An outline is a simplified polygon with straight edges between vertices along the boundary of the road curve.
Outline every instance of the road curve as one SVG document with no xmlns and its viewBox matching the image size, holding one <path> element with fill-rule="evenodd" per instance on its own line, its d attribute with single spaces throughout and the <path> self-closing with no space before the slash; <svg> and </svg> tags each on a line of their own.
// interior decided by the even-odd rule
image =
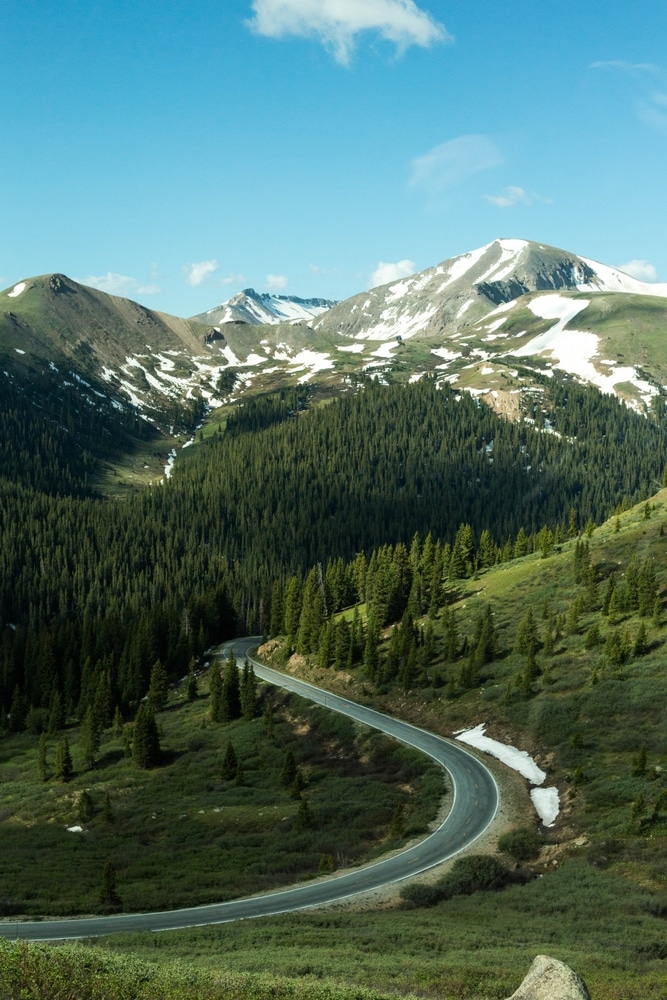
<svg viewBox="0 0 667 1000">
<path fill-rule="evenodd" d="M 232 647 L 238 660 L 249 658 L 258 677 L 385 733 L 425 753 L 448 771 L 453 789 L 453 799 L 449 813 L 437 830 L 420 842 L 397 854 L 339 875 L 248 898 L 178 910 L 56 920 L 0 922 L 0 936 L 11 939 L 60 940 L 99 936 L 117 932 L 173 930 L 283 913 L 328 904 L 414 876 L 439 864 L 467 848 L 489 827 L 495 816 L 499 802 L 498 788 L 490 771 L 461 746 L 411 725 L 358 704 L 260 664 L 249 652 L 260 641 L 255 637 L 236 641 L 218 648 L 223 656 Z"/>
</svg>

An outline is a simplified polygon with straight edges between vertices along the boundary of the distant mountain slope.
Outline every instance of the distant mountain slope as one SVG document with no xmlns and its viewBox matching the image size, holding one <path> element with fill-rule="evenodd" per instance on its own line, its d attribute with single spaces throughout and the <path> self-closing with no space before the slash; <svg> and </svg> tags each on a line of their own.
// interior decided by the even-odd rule
<svg viewBox="0 0 667 1000">
<path fill-rule="evenodd" d="M 293 296 L 274 295 L 269 293 L 259 293 L 248 287 L 220 305 L 206 312 L 193 317 L 194 321 L 213 325 L 240 322 L 256 325 L 309 321 L 334 306 L 336 302 L 320 298 L 310 299 L 303 299 Z"/>
<path fill-rule="evenodd" d="M 10 369 L 19 366 L 22 373 L 60 372 L 63 384 L 80 394 L 113 401 L 116 406 L 137 410 L 148 416 L 164 415 L 185 404 L 187 410 L 194 389 L 205 398 L 213 396 L 212 384 L 218 377 L 218 365 L 207 366 L 211 352 L 208 329 L 194 322 L 151 310 L 135 302 L 82 285 L 61 274 L 52 274 L 25 280 L 0 294 L 0 356 L 4 355 Z"/>
<path fill-rule="evenodd" d="M 90 404 L 103 398 L 139 414 L 164 430 L 194 426 L 207 409 L 297 384 L 316 383 L 329 396 L 348 391 L 361 378 L 409 382 L 428 375 L 482 397 L 500 412 L 512 416 L 532 405 L 557 381 L 575 379 L 619 396 L 640 410 L 667 399 L 667 285 L 647 285 L 610 267 L 566 251 L 523 240 L 501 239 L 407 278 L 372 289 L 328 308 L 327 300 L 258 294 L 250 289 L 194 319 L 179 319 L 79 284 L 59 274 L 25 280 L 0 293 L 0 353 L 8 379 L 13 369 L 58 371 L 72 395 L 86 395 Z"/>
<path fill-rule="evenodd" d="M 325 328 L 356 339 L 382 340 L 420 336 L 451 335 L 474 324 L 498 306 L 532 292 L 562 290 L 585 292 L 617 292 L 667 297 L 667 285 L 652 285 L 641 282 L 612 268 L 562 250 L 522 240 L 500 239 L 485 246 L 445 261 L 418 274 L 374 288 L 342 302 L 319 318 L 314 325 L 318 329 Z"/>
</svg>

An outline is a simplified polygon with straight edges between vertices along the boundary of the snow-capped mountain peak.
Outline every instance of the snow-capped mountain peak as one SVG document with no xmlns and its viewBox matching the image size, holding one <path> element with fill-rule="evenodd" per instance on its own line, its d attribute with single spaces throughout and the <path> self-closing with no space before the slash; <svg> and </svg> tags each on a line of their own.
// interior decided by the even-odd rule
<svg viewBox="0 0 667 1000">
<path fill-rule="evenodd" d="M 335 301 L 317 298 L 311 299 L 302 299 L 295 296 L 276 295 L 269 293 L 258 293 L 252 288 L 246 288 L 218 306 L 192 319 L 212 325 L 218 325 L 233 322 L 243 322 L 253 325 L 304 322 L 308 322 L 335 305 Z"/>
</svg>

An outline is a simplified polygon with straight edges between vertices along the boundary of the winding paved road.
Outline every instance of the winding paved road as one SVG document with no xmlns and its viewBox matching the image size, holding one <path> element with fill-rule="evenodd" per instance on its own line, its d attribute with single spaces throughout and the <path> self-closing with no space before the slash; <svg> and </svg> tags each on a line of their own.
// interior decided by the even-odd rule
<svg viewBox="0 0 667 1000">
<path fill-rule="evenodd" d="M 249 898 L 171 911 L 43 921 L 0 922 L 0 936 L 45 941 L 99 936 L 122 931 L 165 931 L 282 913 L 328 904 L 417 875 L 452 857 L 471 845 L 488 827 L 494 819 L 500 801 L 497 786 L 489 770 L 461 746 L 411 725 L 315 687 L 305 682 L 263 666 L 248 652 L 260 641 L 255 636 L 218 647 L 224 657 L 232 646 L 238 661 L 248 657 L 260 679 L 293 692 L 387 734 L 425 753 L 447 770 L 451 779 L 453 799 L 449 813 L 437 830 L 420 842 L 404 851 L 340 875 Z"/>
</svg>

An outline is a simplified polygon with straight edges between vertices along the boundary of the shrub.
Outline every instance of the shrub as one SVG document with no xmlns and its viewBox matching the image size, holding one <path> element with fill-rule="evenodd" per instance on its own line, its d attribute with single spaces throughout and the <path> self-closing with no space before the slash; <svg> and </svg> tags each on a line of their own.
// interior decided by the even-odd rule
<svg viewBox="0 0 667 1000">
<path fill-rule="evenodd" d="M 475 892 L 502 889 L 512 878 L 512 873 L 503 863 L 493 856 L 483 855 L 468 855 L 454 861 L 452 869 L 434 884 L 414 883 L 403 887 L 400 894 L 402 902 L 408 907 L 432 907 L 443 901 L 457 895 L 469 895 Z"/>
<path fill-rule="evenodd" d="M 533 860 L 538 856 L 541 845 L 541 840 L 539 835 L 536 831 L 529 828 L 514 828 L 499 838 L 498 843 L 498 849 L 511 857 L 516 861 L 521 862 Z"/>
<path fill-rule="evenodd" d="M 457 895 L 467 895 L 480 891 L 499 889 L 506 885 L 510 878 L 510 871 L 502 862 L 493 856 L 487 855 L 468 855 L 455 861 L 450 872 L 441 879 L 438 884 L 444 891 L 446 897 Z"/>
<path fill-rule="evenodd" d="M 427 907 L 431 907 L 437 905 L 445 896 L 443 889 L 439 884 L 412 883 L 407 885 L 402 888 L 400 894 L 402 903 L 408 908 Z"/>
</svg>

